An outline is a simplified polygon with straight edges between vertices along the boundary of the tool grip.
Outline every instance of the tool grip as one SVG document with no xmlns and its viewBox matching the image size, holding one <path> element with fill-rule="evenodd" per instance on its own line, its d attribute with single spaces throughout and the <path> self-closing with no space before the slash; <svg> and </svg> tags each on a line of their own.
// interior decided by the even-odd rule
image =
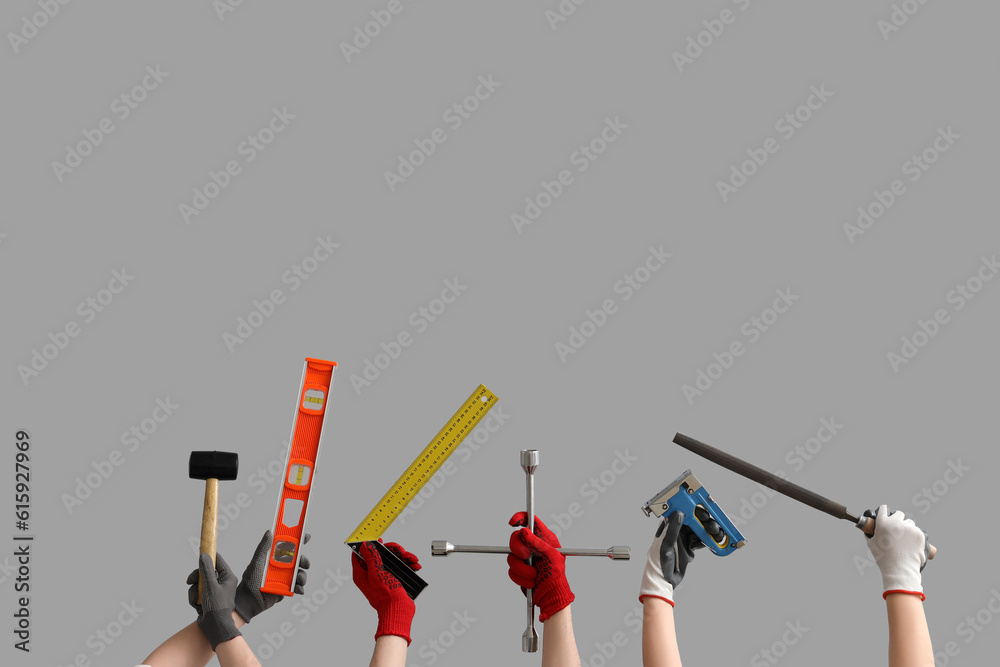
<svg viewBox="0 0 1000 667">
<path fill-rule="evenodd" d="M 428 584 L 398 556 L 381 542 L 375 540 L 366 542 L 379 552 L 385 569 L 398 579 L 406 592 L 411 599 L 415 599 Z M 360 546 L 363 542 L 350 542 L 348 546 L 360 556 Z"/>
<path fill-rule="evenodd" d="M 209 478 L 206 482 L 202 525 L 199 552 L 199 558 L 201 553 L 209 553 L 214 567 L 216 558 L 217 542 L 218 487 L 219 479 Z M 199 572 L 198 592 L 197 603 L 201 605 L 204 582 Z"/>
<path fill-rule="evenodd" d="M 863 526 L 858 526 L 866 535 L 871 536 L 874 534 L 875 528 L 875 519 L 870 517 L 863 517 L 865 521 Z M 933 560 L 936 554 L 937 548 L 932 544 L 928 544 L 928 560 Z"/>
</svg>

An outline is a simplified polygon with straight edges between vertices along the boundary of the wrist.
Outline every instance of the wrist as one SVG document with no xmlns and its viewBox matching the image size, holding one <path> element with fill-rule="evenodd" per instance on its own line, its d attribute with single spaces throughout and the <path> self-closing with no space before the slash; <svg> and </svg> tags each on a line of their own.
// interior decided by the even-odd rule
<svg viewBox="0 0 1000 667">
<path fill-rule="evenodd" d="M 673 609 L 676 606 L 673 600 L 669 598 L 654 594 L 640 594 L 639 599 L 646 609 L 661 608 L 659 607 L 668 606 Z"/>
<path fill-rule="evenodd" d="M 237 628 L 232 609 L 221 609 L 204 613 L 198 620 L 199 627 L 212 646 L 213 652 L 218 645 L 242 635 Z"/>
<path fill-rule="evenodd" d="M 254 616 L 249 605 L 245 604 L 239 591 L 238 591 L 233 603 L 233 610 L 235 617 L 237 617 L 245 624 L 249 623 Z"/>
<path fill-rule="evenodd" d="M 572 628 L 571 605 L 569 605 L 564 608 L 556 612 L 549 616 L 546 622 L 546 627 L 565 626 Z"/>
<path fill-rule="evenodd" d="M 406 638 L 398 635 L 384 634 L 376 637 L 375 642 L 377 648 L 382 647 L 388 650 L 394 647 L 404 649 L 408 646 L 409 642 Z"/>
<path fill-rule="evenodd" d="M 243 621 L 244 625 L 250 623 L 253 618 L 267 610 L 274 603 L 270 603 L 267 599 L 267 595 L 263 593 L 256 587 L 249 584 L 242 580 L 233 599 L 233 608 Z"/>
<path fill-rule="evenodd" d="M 540 611 L 539 616 L 540 622 L 544 623 L 557 613 L 567 608 L 575 600 L 575 596 L 567 585 L 564 589 L 560 589 L 545 597 L 539 604 Z"/>
<path fill-rule="evenodd" d="M 926 600 L 926 595 L 920 590 L 890 589 L 883 592 L 883 599 L 888 600 L 888 596 L 893 595 L 907 595 L 917 597 L 919 597 L 920 601 L 922 602 Z"/>
</svg>

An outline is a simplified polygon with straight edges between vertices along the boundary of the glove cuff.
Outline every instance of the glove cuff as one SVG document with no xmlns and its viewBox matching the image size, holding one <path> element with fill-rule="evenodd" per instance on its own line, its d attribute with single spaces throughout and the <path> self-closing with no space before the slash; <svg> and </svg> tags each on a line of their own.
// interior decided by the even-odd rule
<svg viewBox="0 0 1000 667">
<path fill-rule="evenodd" d="M 673 587 L 663 576 L 658 566 L 652 567 L 648 563 L 643 575 L 640 587 L 640 602 L 643 597 L 651 596 L 659 598 L 671 603 L 673 606 Z"/>
<path fill-rule="evenodd" d="M 922 594 L 922 588 L 921 577 L 918 569 L 915 568 L 911 571 L 887 571 L 882 573 L 883 587 L 884 591 L 908 591 Z"/>
<path fill-rule="evenodd" d="M 886 599 L 888 595 L 893 594 L 906 594 L 919 596 L 922 602 L 926 600 L 926 595 L 921 591 L 908 590 L 898 589 L 892 589 L 890 590 L 886 590 L 883 594 L 883 599 Z"/>
<path fill-rule="evenodd" d="M 568 587 L 557 590 L 547 596 L 541 601 L 538 604 L 540 610 L 539 615 L 540 622 L 544 623 L 554 614 L 569 606 L 575 599 L 575 595 Z"/>
<path fill-rule="evenodd" d="M 254 616 L 253 609 L 253 603 L 252 596 L 245 594 L 241 587 L 237 591 L 234 600 L 234 609 L 240 616 L 247 625 Z"/>
<path fill-rule="evenodd" d="M 198 624 L 203 633 L 209 641 L 214 651 L 219 644 L 241 635 L 232 618 L 232 609 L 219 609 L 203 614 L 198 620 Z"/>
<path fill-rule="evenodd" d="M 415 610 L 415 603 L 407 596 L 405 600 L 394 601 L 377 609 L 378 623 L 374 639 L 384 635 L 393 635 L 403 637 L 407 642 L 408 646 L 411 642 L 410 632 Z"/>
<path fill-rule="evenodd" d="M 640 603 L 644 603 L 644 598 L 652 597 L 655 598 L 660 599 L 668 603 L 671 607 L 675 607 L 675 604 L 673 600 L 659 595 L 649 594 L 640 594 L 639 599 Z"/>
</svg>

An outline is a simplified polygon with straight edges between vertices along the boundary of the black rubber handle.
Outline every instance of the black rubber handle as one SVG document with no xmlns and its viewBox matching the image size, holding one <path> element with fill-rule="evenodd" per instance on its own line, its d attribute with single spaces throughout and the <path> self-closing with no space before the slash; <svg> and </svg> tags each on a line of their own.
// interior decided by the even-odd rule
<svg viewBox="0 0 1000 667">
<path fill-rule="evenodd" d="M 410 598 L 414 599 L 427 587 L 427 583 L 423 580 L 400 558 L 383 544 L 377 541 L 370 541 L 369 543 L 379 552 L 386 570 L 398 579 Z M 358 554 L 361 542 L 349 543 L 350 548 Z"/>
</svg>

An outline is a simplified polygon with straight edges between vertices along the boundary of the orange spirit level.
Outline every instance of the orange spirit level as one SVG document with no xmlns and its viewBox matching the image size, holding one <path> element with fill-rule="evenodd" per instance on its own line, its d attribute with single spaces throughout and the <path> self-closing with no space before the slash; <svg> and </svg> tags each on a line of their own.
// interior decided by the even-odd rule
<svg viewBox="0 0 1000 667">
<path fill-rule="evenodd" d="M 281 493 L 275 515 L 272 546 L 261 591 L 286 596 L 292 596 L 298 568 L 298 551 L 304 534 L 308 504 L 319 455 L 322 433 L 326 421 L 328 400 L 336 362 L 306 358 L 291 431 Z"/>
</svg>

